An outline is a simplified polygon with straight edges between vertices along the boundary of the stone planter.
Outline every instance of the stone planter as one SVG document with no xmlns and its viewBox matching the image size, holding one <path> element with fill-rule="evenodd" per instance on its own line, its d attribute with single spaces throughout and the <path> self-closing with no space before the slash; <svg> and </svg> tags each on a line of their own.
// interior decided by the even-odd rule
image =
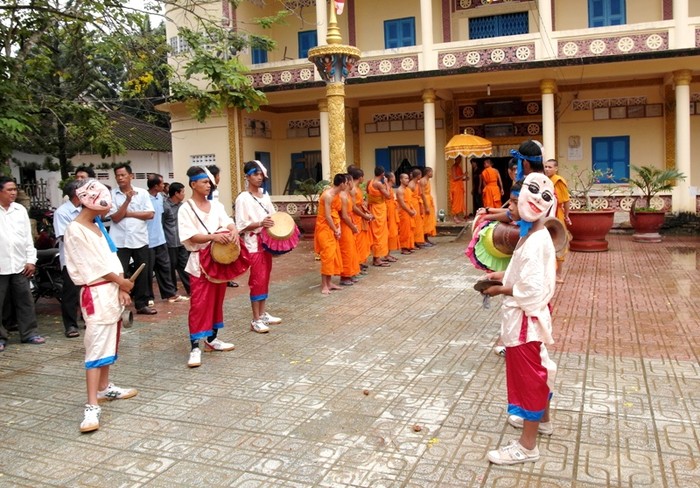
<svg viewBox="0 0 700 488">
<path fill-rule="evenodd" d="M 633 240 L 637 242 L 654 243 L 662 242 L 662 236 L 658 233 L 665 220 L 665 212 L 661 211 L 635 211 L 634 206 L 630 212 L 630 223 L 634 229 Z"/>
<path fill-rule="evenodd" d="M 570 251 L 587 252 L 600 252 L 608 250 L 608 243 L 606 237 L 613 225 L 614 221 L 614 210 L 599 210 L 595 211 L 570 211 L 569 214 L 571 224 L 568 228 L 572 236 L 569 246 Z"/>
</svg>

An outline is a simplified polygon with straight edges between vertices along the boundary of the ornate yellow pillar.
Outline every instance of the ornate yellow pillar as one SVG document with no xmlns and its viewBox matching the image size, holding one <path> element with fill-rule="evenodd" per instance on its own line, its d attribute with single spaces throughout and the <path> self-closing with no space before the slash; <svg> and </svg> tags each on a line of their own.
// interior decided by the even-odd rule
<svg viewBox="0 0 700 488">
<path fill-rule="evenodd" d="M 342 40 L 337 24 L 334 2 L 330 2 L 330 12 L 326 45 L 318 46 L 309 50 L 309 59 L 316 67 L 320 76 L 327 84 L 326 94 L 328 111 L 329 136 L 330 176 L 331 180 L 336 173 L 345 173 L 346 167 L 345 134 L 345 93 L 344 86 L 346 78 L 360 57 L 360 51 L 356 47 L 342 44 Z"/>
<path fill-rule="evenodd" d="M 344 83 L 329 83 L 326 90 L 329 122 L 329 141 L 330 171 L 331 177 L 338 173 L 344 173 L 346 168 L 345 133 L 345 107 L 344 98 L 345 96 Z"/>
</svg>

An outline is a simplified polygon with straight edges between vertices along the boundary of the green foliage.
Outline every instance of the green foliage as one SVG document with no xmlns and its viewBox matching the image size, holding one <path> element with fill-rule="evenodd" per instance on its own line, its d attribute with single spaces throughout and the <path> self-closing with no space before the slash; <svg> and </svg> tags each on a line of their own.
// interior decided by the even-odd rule
<svg viewBox="0 0 700 488">
<path fill-rule="evenodd" d="M 305 180 L 295 180 L 295 184 L 296 188 L 294 192 L 295 195 L 300 195 L 304 196 L 308 204 L 305 213 L 308 214 L 317 214 L 318 200 L 322 192 L 331 183 L 325 179 L 318 182 L 314 178 L 309 178 Z"/>
<path fill-rule="evenodd" d="M 644 209 L 651 209 L 651 199 L 660 192 L 665 191 L 670 191 L 676 184 L 677 180 L 685 180 L 687 176 L 675 169 L 661 169 L 650 166 L 644 166 L 638 167 L 631 164 L 631 167 L 637 176 L 623 180 L 640 190 L 644 201 Z"/>
</svg>

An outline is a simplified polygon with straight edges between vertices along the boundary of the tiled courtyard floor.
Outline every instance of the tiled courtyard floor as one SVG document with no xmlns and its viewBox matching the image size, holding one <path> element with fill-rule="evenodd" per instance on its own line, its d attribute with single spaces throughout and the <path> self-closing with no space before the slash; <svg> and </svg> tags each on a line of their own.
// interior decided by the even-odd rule
<svg viewBox="0 0 700 488">
<path fill-rule="evenodd" d="M 234 352 L 204 354 L 201 368 L 187 369 L 186 305 L 157 303 L 158 315 L 139 320 L 123 334 L 119 360 L 111 373 L 115 383 L 140 389 L 137 397 L 104 405 L 100 431 L 81 435 L 78 430 L 85 400 L 82 341 L 64 338 L 56 304 L 40 301 L 41 331 L 49 338 L 45 346 L 20 345 L 15 338 L 0 356 L 0 486 L 136 487 L 215 486 L 256 487 L 688 487 L 700 485 L 700 240 L 696 237 L 667 237 L 663 244 L 635 244 L 628 235 L 612 235 L 609 253 L 568 254 L 564 283 L 554 299 L 556 344 L 549 351 L 559 367 L 553 404 L 554 436 L 540 438 L 541 461 L 513 467 L 495 467 L 486 460 L 486 452 L 517 436 L 517 431 L 506 424 L 504 362 L 491 352 L 498 333 L 500 299 L 493 300 L 491 309 L 482 309 L 480 296 L 470 288 L 479 275 L 462 254 L 467 241 L 441 237 L 438 246 L 401 259 L 390 268 L 375 268 L 357 285 L 325 297 L 320 294 L 318 268 L 307 241 L 292 253 L 275 260 L 269 311 L 285 319 L 267 335 L 252 334 L 246 286 L 229 290 L 225 310 L 228 324 L 219 336 L 237 344 Z"/>
</svg>

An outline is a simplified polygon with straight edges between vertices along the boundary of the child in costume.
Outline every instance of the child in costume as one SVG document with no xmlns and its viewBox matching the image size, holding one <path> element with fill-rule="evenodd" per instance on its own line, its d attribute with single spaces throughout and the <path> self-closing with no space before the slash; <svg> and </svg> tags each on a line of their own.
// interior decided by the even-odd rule
<svg viewBox="0 0 700 488">
<path fill-rule="evenodd" d="M 64 236 L 66 267 L 71 279 L 80 288 L 80 305 L 86 328 L 84 339 L 85 350 L 86 382 L 88 401 L 85 407 L 84 418 L 80 426 L 80 432 L 90 432 L 98 429 L 101 410 L 97 402 L 131 398 L 137 394 L 137 390 L 120 388 L 109 382 L 109 369 L 116 361 L 121 325 L 121 317 L 125 307 L 131 303 L 130 293 L 134 283 L 124 278 L 122 265 L 117 255 L 117 249 L 103 226 L 101 219 L 111 209 L 111 195 L 106 186 L 94 180 L 86 180 L 75 192 L 82 206 L 80 214 L 67 227 Z"/>
<path fill-rule="evenodd" d="M 521 237 L 505 272 L 489 273 L 486 278 L 501 280 L 503 285 L 488 287 L 483 293 L 490 296 L 504 295 L 501 338 L 506 348 L 506 371 L 508 398 L 508 423 L 523 430 L 520 438 L 497 450 L 489 451 L 488 458 L 492 463 L 506 465 L 537 461 L 539 456 L 536 439 L 538 433 L 551 434 L 553 430 L 549 417 L 549 403 L 556 366 L 549 357 L 545 344 L 553 344 L 551 318 L 549 304 L 554 294 L 556 277 L 556 253 L 550 234 L 544 226 L 544 219 L 555 203 L 553 183 L 542 173 L 531 173 L 524 179 L 519 195 L 510 197 L 510 211 L 513 219 L 518 221 Z"/>
</svg>

